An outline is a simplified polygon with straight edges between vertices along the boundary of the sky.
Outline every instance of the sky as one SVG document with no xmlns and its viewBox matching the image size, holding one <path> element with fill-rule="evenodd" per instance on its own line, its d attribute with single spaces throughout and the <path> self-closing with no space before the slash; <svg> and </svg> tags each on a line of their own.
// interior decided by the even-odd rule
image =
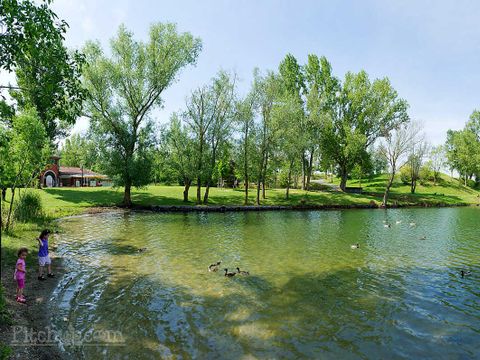
<svg viewBox="0 0 480 360">
<path fill-rule="evenodd" d="M 203 47 L 196 66 L 187 67 L 179 74 L 178 81 L 163 93 L 164 108 L 155 112 L 156 121 L 167 122 L 170 114 L 184 107 L 185 99 L 193 89 L 206 83 L 221 69 L 236 72 L 240 80 L 240 91 L 246 92 L 251 82 L 253 69 L 276 70 L 280 61 L 289 52 L 304 64 L 309 54 L 324 55 L 331 62 L 335 75 L 342 78 L 347 71 L 367 71 L 371 79 L 387 76 L 401 97 L 408 100 L 410 117 L 423 123 L 428 140 L 434 144 L 444 143 L 447 129 L 461 129 L 473 110 L 480 107 L 480 1 L 454 0 L 450 1 L 388 0 L 337 1 L 277 0 L 172 0 L 168 1 L 128 0 L 55 0 L 52 6 L 57 15 L 69 23 L 70 28 L 66 36 L 67 46 L 80 49 L 87 40 L 97 39 L 106 47 L 122 22 L 134 33 L 136 38 L 147 41 L 148 27 L 155 22 L 174 22 L 181 32 L 187 31 L 202 39 Z M 87 120 L 80 120 L 74 128 L 75 133 L 88 128 Z"/>
</svg>

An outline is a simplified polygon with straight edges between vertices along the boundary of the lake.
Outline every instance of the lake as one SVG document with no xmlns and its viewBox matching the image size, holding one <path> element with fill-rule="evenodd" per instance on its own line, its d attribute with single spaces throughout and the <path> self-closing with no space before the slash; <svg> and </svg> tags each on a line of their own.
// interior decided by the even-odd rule
<svg viewBox="0 0 480 360">
<path fill-rule="evenodd" d="M 57 237 L 58 253 L 63 257 L 66 271 L 54 293 L 51 303 L 53 327 L 60 332 L 74 331 L 84 342 L 76 347 L 65 341 L 60 345 L 73 357 L 92 359 L 101 357 L 146 359 L 167 358 L 224 358 L 228 359 L 317 358 L 327 359 L 400 358 L 463 359 L 479 357 L 480 348 L 480 208 L 420 209 L 215 213 L 161 214 L 135 212 L 129 213 L 109 213 L 61 219 L 62 234 Z M 233 271 L 237 267 L 250 272 L 249 276 L 224 277 L 223 268 Z M 207 266 L 217 261 L 222 261 L 219 272 L 207 272 Z M 461 278 L 460 270 L 470 269 L 473 275 Z M 360 248 L 352 250 L 351 245 L 359 243 Z"/>
</svg>

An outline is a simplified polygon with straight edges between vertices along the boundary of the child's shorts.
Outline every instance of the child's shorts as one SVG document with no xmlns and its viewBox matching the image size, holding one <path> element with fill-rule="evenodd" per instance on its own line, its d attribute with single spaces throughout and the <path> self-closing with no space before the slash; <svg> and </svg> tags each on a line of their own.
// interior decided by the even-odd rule
<svg viewBox="0 0 480 360">
<path fill-rule="evenodd" d="M 38 258 L 40 267 L 41 266 L 49 265 L 51 264 L 51 260 L 49 256 L 47 255 L 48 256 L 41 257 L 39 256 Z"/>
<path fill-rule="evenodd" d="M 18 288 L 21 289 L 23 289 L 25 285 L 25 279 L 16 279 Z"/>
</svg>

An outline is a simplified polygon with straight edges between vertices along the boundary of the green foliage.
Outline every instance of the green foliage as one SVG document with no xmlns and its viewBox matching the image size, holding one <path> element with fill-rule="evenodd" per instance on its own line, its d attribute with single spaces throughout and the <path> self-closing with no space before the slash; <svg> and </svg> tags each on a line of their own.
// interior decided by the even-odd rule
<svg viewBox="0 0 480 360">
<path fill-rule="evenodd" d="M 82 167 L 100 172 L 100 163 L 98 149 L 94 141 L 85 136 L 78 134 L 73 134 L 71 137 L 67 138 L 60 152 L 61 159 L 61 163 L 63 166 Z"/>
<path fill-rule="evenodd" d="M 457 170 L 462 176 L 466 185 L 468 180 L 471 176 L 480 174 L 480 142 L 477 138 L 476 134 L 468 129 L 456 131 L 449 130 L 447 133 L 446 149 L 448 161 L 450 167 Z"/>
<path fill-rule="evenodd" d="M 95 140 L 102 152 L 102 167 L 116 185 L 125 186 L 124 205 L 131 206 L 130 190 L 132 186 L 144 186 L 150 182 L 153 159 L 152 146 L 154 142 L 153 135 L 153 124 L 149 116 L 152 110 L 162 104 L 161 93 L 173 83 L 182 68 L 195 62 L 201 49 L 201 41 L 188 33 L 178 33 L 175 25 L 158 23 L 151 26 L 147 43 L 134 40 L 133 34 L 121 26 L 116 37 L 111 42 L 111 58 L 105 56 L 98 42 L 89 42 L 84 49 L 88 64 L 84 70 L 84 84 L 89 93 L 86 105 L 86 112 L 91 121 L 91 128 Z"/>
<path fill-rule="evenodd" d="M 43 208 L 40 196 L 37 192 L 26 190 L 19 197 L 15 205 L 15 217 L 18 221 L 25 222 L 31 221 L 37 219 L 43 218 Z"/>
<path fill-rule="evenodd" d="M 0 130 L 0 137 L 3 138 L 2 156 L 0 160 L 0 167 L 2 171 L 0 175 L 0 183 L 1 187 L 15 187 L 21 184 L 26 185 L 35 178 L 44 165 L 46 159 L 49 154 L 49 150 L 45 130 L 42 123 L 33 109 L 27 109 L 13 118 L 12 127 Z"/>
<path fill-rule="evenodd" d="M 0 49 L 0 68 L 9 71 L 15 70 L 18 87 L 11 88 L 11 95 L 17 102 L 18 108 L 23 109 L 34 106 L 45 128 L 47 135 L 52 142 L 59 137 L 66 135 L 66 130 L 74 123 L 81 112 L 81 106 L 86 94 L 80 83 L 80 77 L 81 67 L 84 62 L 83 55 L 76 51 L 70 54 L 63 44 L 64 38 L 68 25 L 65 21 L 58 21 L 57 16 L 49 7 L 50 1 L 45 1 L 38 5 L 29 0 L 3 0 L 0 12 L 0 22 L 4 31 L 1 36 Z"/>
</svg>

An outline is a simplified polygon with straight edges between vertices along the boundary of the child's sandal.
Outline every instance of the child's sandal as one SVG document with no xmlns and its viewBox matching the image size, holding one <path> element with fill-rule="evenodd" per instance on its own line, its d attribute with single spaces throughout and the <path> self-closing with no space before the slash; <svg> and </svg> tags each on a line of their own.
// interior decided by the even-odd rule
<svg viewBox="0 0 480 360">
<path fill-rule="evenodd" d="M 42 275 L 43 276 L 38 276 L 38 280 L 42 281 L 47 279 Z"/>
<path fill-rule="evenodd" d="M 16 300 L 18 302 L 24 304 L 26 303 L 26 299 L 25 298 L 17 297 Z"/>
<path fill-rule="evenodd" d="M 55 277 L 55 274 L 51 273 L 47 274 L 47 276 L 51 278 Z"/>
</svg>

